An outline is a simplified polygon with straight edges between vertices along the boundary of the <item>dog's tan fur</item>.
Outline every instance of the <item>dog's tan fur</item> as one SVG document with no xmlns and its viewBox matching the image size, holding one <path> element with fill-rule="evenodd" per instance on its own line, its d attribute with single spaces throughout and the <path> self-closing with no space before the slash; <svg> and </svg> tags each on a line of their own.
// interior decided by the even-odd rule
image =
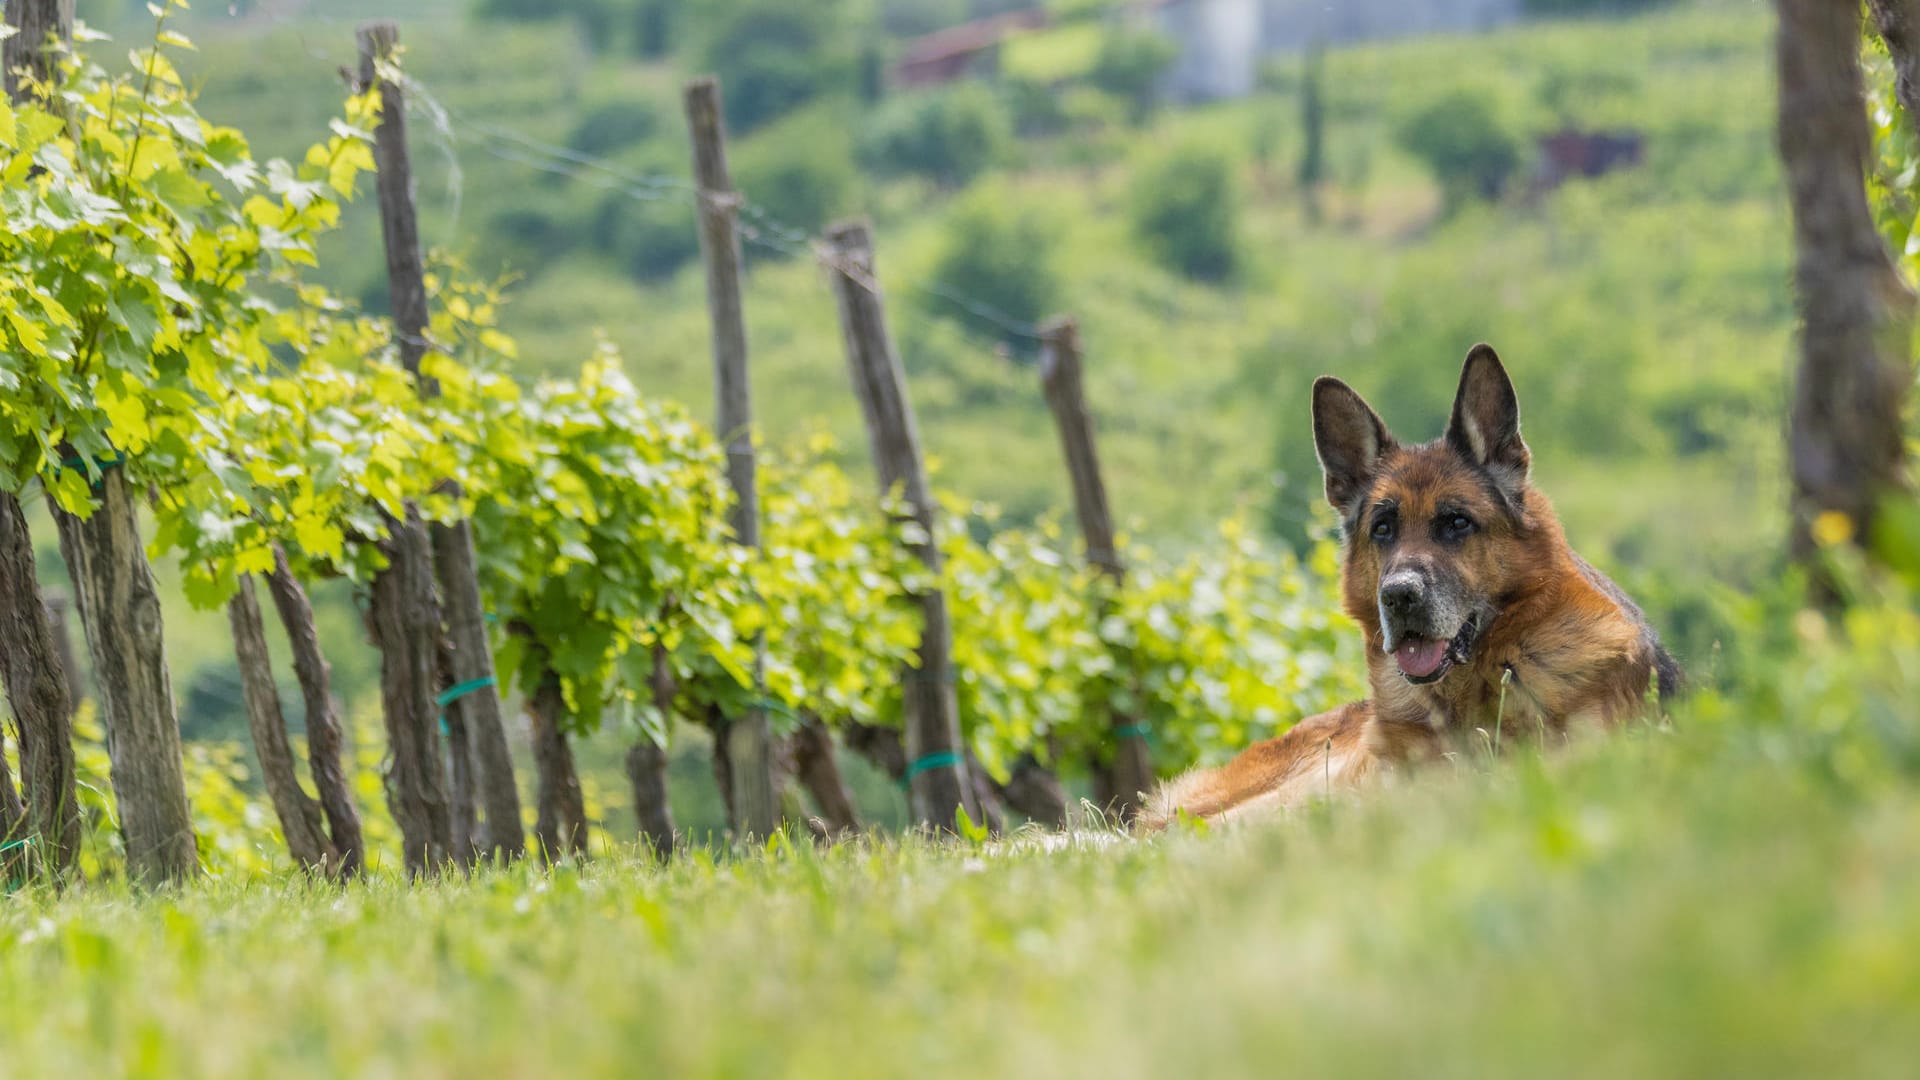
<svg viewBox="0 0 1920 1080">
<path fill-rule="evenodd" d="M 1305 720 L 1280 737 L 1253 746 L 1220 768 L 1194 771 L 1170 781 L 1152 794 L 1137 823 L 1146 831 L 1162 828 L 1182 813 L 1201 819 L 1228 820 L 1286 808 L 1364 785 L 1457 748 L 1464 741 L 1565 739 L 1643 714 L 1655 685 L 1663 696 L 1676 688 L 1680 672 L 1632 600 L 1571 550 L 1547 499 L 1528 484 L 1529 455 L 1519 436 L 1518 410 L 1504 369 L 1490 347 L 1478 346 L 1469 354 L 1447 436 L 1432 443 L 1402 448 L 1358 395 L 1335 380 L 1323 379 L 1315 387 L 1315 430 L 1331 501 L 1345 520 L 1342 606 L 1364 629 L 1372 697 Z M 1361 513 L 1388 500 L 1407 522 L 1424 522 L 1458 507 L 1480 525 L 1463 543 L 1443 543 L 1410 527 L 1393 557 L 1438 562 L 1493 613 L 1466 660 L 1431 684 L 1418 685 L 1404 677 L 1384 647 L 1378 593 L 1383 573 L 1382 554 L 1361 525 Z"/>
</svg>

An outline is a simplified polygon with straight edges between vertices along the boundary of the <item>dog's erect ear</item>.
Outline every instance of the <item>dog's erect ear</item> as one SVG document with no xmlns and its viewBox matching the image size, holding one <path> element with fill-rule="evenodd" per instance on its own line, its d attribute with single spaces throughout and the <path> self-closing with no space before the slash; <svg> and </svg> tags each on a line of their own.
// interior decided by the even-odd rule
<svg viewBox="0 0 1920 1080">
<path fill-rule="evenodd" d="M 1523 486 L 1527 478 L 1531 456 L 1521 436 L 1519 410 L 1513 385 L 1495 351 L 1486 344 L 1476 344 L 1467 355 L 1446 435 L 1447 442 L 1462 456 L 1493 473 L 1503 485 Z"/>
<path fill-rule="evenodd" d="M 1316 450 L 1324 472 L 1327 499 L 1344 518 L 1351 513 L 1354 503 L 1364 495 L 1381 458 L 1396 444 L 1381 419 L 1354 390 L 1336 378 L 1324 375 L 1313 384 L 1312 415 Z"/>
</svg>

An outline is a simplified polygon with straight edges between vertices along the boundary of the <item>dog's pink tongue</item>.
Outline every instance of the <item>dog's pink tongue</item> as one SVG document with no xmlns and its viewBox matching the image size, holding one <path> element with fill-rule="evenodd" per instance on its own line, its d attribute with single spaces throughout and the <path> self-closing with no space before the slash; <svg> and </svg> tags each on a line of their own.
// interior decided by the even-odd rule
<svg viewBox="0 0 1920 1080">
<path fill-rule="evenodd" d="M 1404 674 L 1417 678 L 1423 678 L 1432 674 L 1439 669 L 1445 660 L 1447 643 L 1417 638 L 1405 641 L 1395 651 L 1395 657 L 1398 667 Z"/>
</svg>

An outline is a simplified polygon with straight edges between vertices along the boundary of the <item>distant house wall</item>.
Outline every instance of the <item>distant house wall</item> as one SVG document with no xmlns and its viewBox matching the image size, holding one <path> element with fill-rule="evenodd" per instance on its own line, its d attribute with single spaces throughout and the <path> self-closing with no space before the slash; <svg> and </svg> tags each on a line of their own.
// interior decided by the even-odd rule
<svg viewBox="0 0 1920 1080">
<path fill-rule="evenodd" d="M 1167 77 L 1167 92 L 1178 100 L 1193 101 L 1242 97 L 1254 90 L 1263 55 L 1301 53 L 1317 42 L 1330 45 L 1440 33 L 1481 31 L 1519 20 L 1522 0 L 1147 0 L 1156 27 L 1179 42 L 1180 53 Z"/>
<path fill-rule="evenodd" d="M 1261 0 L 1166 0 L 1153 11 L 1158 28 L 1180 44 L 1180 52 L 1167 76 L 1167 93 L 1181 101 L 1200 101 L 1242 97 L 1254 91 L 1262 36 Z"/>
<path fill-rule="evenodd" d="M 1448 32 L 1481 31 L 1516 21 L 1521 17 L 1521 0 L 1262 0 L 1263 14 L 1261 37 L 1264 51 L 1271 53 L 1297 53 L 1318 42 L 1331 45 Z"/>
</svg>

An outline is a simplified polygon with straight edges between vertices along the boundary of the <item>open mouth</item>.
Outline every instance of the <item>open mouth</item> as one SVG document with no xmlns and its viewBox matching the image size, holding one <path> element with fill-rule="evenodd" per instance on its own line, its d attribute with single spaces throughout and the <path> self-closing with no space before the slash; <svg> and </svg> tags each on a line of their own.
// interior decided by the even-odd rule
<svg viewBox="0 0 1920 1080">
<path fill-rule="evenodd" d="M 1477 617 L 1470 616 L 1450 640 L 1440 640 L 1412 634 L 1405 635 L 1393 651 L 1395 662 L 1403 677 L 1413 684 L 1428 684 L 1438 681 L 1456 664 L 1466 662 L 1477 634 Z"/>
</svg>

